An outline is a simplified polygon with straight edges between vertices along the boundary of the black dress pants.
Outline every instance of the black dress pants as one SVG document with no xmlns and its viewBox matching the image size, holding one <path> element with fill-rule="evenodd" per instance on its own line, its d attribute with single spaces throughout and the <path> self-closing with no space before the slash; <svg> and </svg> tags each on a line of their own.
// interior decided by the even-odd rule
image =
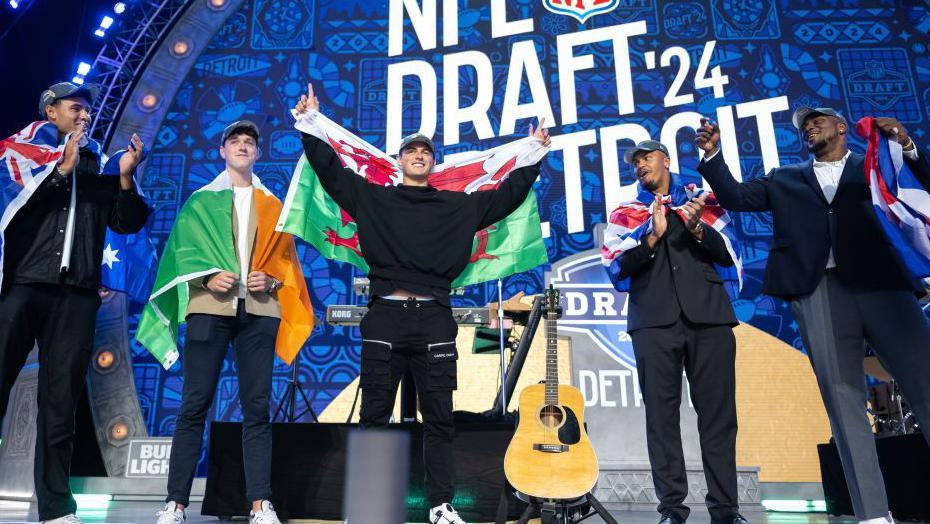
<svg viewBox="0 0 930 524">
<path fill-rule="evenodd" d="M 660 513 L 672 513 L 685 521 L 691 510 L 683 504 L 689 490 L 682 447 L 679 412 L 682 395 L 682 371 L 686 372 L 690 386 L 691 398 L 697 414 L 702 461 L 707 487 L 706 504 L 713 521 L 720 521 L 736 515 L 738 511 L 738 499 L 735 456 L 737 425 L 735 398 L 735 340 L 731 327 L 724 325 L 700 325 L 681 317 L 674 324 L 656 328 L 642 328 L 631 333 L 641 391 L 645 402 L 647 446 Z"/>
<path fill-rule="evenodd" d="M 456 367 L 457 353 L 455 342 L 457 327 L 449 308 L 432 301 L 374 299 L 361 322 L 362 350 L 360 386 L 362 390 L 360 422 L 362 428 L 384 428 L 388 423 L 394 406 L 398 384 L 409 368 L 413 376 L 419 400 L 419 409 L 423 417 L 425 480 L 430 508 L 453 500 L 454 480 L 453 447 L 454 431 L 452 392 L 457 387 Z"/>
<path fill-rule="evenodd" d="M 76 511 L 76 504 L 69 486 L 70 468 L 74 441 L 76 407 L 84 391 L 86 372 L 92 354 L 97 312 L 101 301 L 97 291 L 66 285 L 36 284 L 14 284 L 0 299 L 0 379 L 2 383 L 0 394 L 0 414 L 5 415 L 11 389 L 32 348 L 37 344 L 39 351 L 37 433 L 34 475 L 39 517 L 41 521 L 56 519 Z"/>
<path fill-rule="evenodd" d="M 271 394 L 275 344 L 280 318 L 247 314 L 241 299 L 236 317 L 205 314 L 192 314 L 187 317 L 186 340 L 182 360 L 183 385 L 181 405 L 172 442 L 166 502 L 172 501 L 187 505 L 203 442 L 206 416 L 214 398 L 219 377 L 230 342 L 232 342 L 237 364 L 240 403 L 243 416 L 242 440 L 246 493 L 248 501 L 269 500 L 271 496 L 271 474 L 272 444 L 269 405 Z"/>
</svg>

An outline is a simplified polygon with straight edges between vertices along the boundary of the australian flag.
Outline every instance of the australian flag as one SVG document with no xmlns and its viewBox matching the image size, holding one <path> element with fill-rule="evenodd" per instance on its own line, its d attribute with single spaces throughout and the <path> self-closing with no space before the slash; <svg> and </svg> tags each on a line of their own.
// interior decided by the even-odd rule
<svg viewBox="0 0 930 524">
<path fill-rule="evenodd" d="M 66 140 L 59 141 L 57 127 L 46 121 L 38 121 L 31 124 L 18 133 L 0 142 L 0 246 L 0 286 L 3 281 L 3 258 L 6 230 L 10 223 L 54 169 L 63 156 Z M 156 266 L 156 255 L 145 229 L 138 233 L 129 235 L 120 235 L 108 230 L 103 254 L 102 285 L 107 288 L 127 293 L 130 298 L 142 303 L 147 301 Z M 102 167 L 100 176 L 118 176 L 121 151 L 109 159 L 102 151 L 100 144 L 92 139 L 85 147 L 98 155 Z"/>
<path fill-rule="evenodd" d="M 856 124 L 856 132 L 867 141 L 867 147 L 864 170 L 871 190 L 872 200 L 879 222 L 913 278 L 917 280 L 930 277 L 930 195 L 904 161 L 902 147 L 894 140 L 882 136 L 873 118 L 865 117 Z"/>
</svg>

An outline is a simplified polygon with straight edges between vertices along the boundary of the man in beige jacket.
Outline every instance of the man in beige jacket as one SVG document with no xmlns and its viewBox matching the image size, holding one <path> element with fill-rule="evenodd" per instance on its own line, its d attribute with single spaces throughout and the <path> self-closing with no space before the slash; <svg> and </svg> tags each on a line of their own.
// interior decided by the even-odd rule
<svg viewBox="0 0 930 524">
<path fill-rule="evenodd" d="M 166 508 L 158 513 L 157 524 L 182 524 L 186 518 L 185 512 L 202 445 L 206 415 L 212 403 L 228 346 L 232 342 L 236 357 L 243 422 L 242 436 L 247 499 L 252 501 L 251 524 L 280 524 L 271 502 L 271 427 L 269 419 L 269 406 L 276 341 L 281 315 L 281 307 L 277 293 L 282 283 L 263 271 L 251 270 L 259 223 L 268 221 L 266 217 L 257 217 L 260 207 L 252 200 L 257 197 L 253 183 L 261 184 L 251 173 L 260 153 L 258 146 L 259 130 L 253 122 L 242 120 L 224 129 L 220 151 L 233 192 L 231 234 L 240 268 L 239 272 L 220 271 L 189 282 L 190 298 L 187 311 L 186 342 L 182 357 L 183 376 L 182 405 L 177 419 L 170 460 Z"/>
</svg>

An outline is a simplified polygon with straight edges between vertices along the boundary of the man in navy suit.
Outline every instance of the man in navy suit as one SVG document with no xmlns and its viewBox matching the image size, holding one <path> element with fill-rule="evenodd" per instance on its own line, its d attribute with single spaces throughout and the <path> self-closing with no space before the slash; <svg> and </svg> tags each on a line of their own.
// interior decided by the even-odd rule
<svg viewBox="0 0 930 524">
<path fill-rule="evenodd" d="M 766 176 L 740 183 L 733 178 L 719 151 L 719 127 L 705 120 L 697 133 L 696 144 L 706 153 L 698 169 L 711 186 L 721 206 L 733 211 L 772 211 L 774 229 L 762 292 L 789 300 L 819 385 L 843 465 L 856 517 L 870 524 L 892 522 L 871 429 L 865 412 L 866 396 L 863 362 L 866 343 L 872 347 L 902 387 L 922 427 L 930 427 L 930 327 L 914 296 L 922 290 L 885 236 L 875 214 L 863 167 L 864 157 L 847 149 L 848 122 L 835 109 L 801 107 L 793 114 L 793 123 L 801 132 L 813 159 L 773 169 Z M 879 127 L 886 136 L 895 137 L 904 150 L 904 159 L 926 190 L 930 186 L 930 165 L 926 151 L 919 150 L 902 124 L 893 118 L 876 118 Z"/>
</svg>

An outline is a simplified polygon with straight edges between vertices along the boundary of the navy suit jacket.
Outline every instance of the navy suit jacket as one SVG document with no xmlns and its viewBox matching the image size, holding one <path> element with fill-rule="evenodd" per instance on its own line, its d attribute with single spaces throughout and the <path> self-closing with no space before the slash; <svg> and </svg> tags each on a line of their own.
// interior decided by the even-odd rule
<svg viewBox="0 0 930 524">
<path fill-rule="evenodd" d="M 721 205 L 730 211 L 772 211 L 773 233 L 765 274 L 763 293 L 786 298 L 812 293 L 823 276 L 831 246 L 837 265 L 837 273 L 844 283 L 855 289 L 872 289 L 920 291 L 918 283 L 911 278 L 897 253 L 881 229 L 872 206 L 871 193 L 864 174 L 864 155 L 850 154 L 832 202 L 828 203 L 813 171 L 813 160 L 772 169 L 766 176 L 740 183 L 734 179 L 719 152 L 712 160 L 700 162 L 698 169 L 710 185 Z M 916 161 L 905 160 L 925 188 L 930 188 L 930 165 L 926 151 L 920 150 Z"/>
</svg>

